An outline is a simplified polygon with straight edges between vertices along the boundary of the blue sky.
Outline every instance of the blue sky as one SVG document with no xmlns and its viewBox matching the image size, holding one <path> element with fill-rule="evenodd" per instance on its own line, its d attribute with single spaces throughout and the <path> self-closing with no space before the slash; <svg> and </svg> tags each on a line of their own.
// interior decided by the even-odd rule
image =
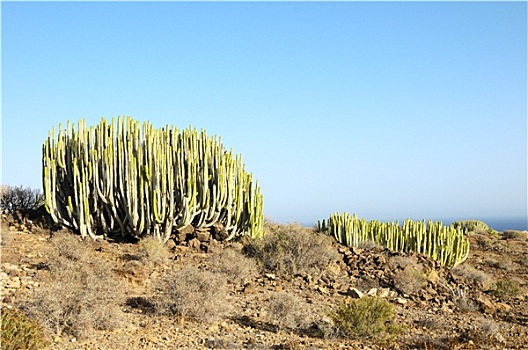
<svg viewBox="0 0 528 350">
<path fill-rule="evenodd" d="M 168 123 L 186 129 L 190 124 L 222 137 L 224 145 L 242 155 L 247 168 L 260 182 L 265 198 L 265 214 L 274 221 L 312 223 L 336 211 L 347 211 L 369 219 L 527 217 L 527 3 L 415 2 L 380 3 L 376 2 L 299 2 L 197 3 L 169 2 L 148 3 L 62 2 L 35 3 L 2 2 L 2 181 L 6 184 L 41 188 L 41 146 L 50 128 L 63 121 L 84 118 L 94 126 L 102 116 L 109 118 L 124 114 L 160 127 Z"/>
</svg>

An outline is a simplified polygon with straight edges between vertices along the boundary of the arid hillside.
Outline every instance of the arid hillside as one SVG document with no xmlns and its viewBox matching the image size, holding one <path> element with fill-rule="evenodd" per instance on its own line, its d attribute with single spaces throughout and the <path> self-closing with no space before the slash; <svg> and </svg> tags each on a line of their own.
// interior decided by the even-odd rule
<svg viewBox="0 0 528 350">
<path fill-rule="evenodd" d="M 528 233 L 516 231 L 500 232 L 497 238 L 486 232 L 470 233 L 471 249 L 468 260 L 450 270 L 422 255 L 399 253 L 371 244 L 356 248 L 343 247 L 333 239 L 297 225 L 266 224 L 267 237 L 260 242 L 217 242 L 206 232 L 187 232 L 183 241 L 170 240 L 164 247 L 153 240 L 125 242 L 110 238 L 98 241 L 84 240 L 65 230 L 51 231 L 34 221 L 3 215 L 1 249 L 2 349 L 17 341 L 31 340 L 37 349 L 214 349 L 528 349 Z M 12 328 L 14 324 L 22 324 L 17 333 Z"/>
</svg>

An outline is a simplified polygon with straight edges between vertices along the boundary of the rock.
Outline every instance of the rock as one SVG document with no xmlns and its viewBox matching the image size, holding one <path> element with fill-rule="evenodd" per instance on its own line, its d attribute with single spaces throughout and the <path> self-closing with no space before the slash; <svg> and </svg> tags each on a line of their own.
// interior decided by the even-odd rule
<svg viewBox="0 0 528 350">
<path fill-rule="evenodd" d="M 328 295 L 330 294 L 327 288 L 323 286 L 318 286 L 317 289 L 317 291 L 324 295 Z"/>
<path fill-rule="evenodd" d="M 403 305 L 405 305 L 409 302 L 406 299 L 399 297 L 395 299 L 396 303 Z"/>
<path fill-rule="evenodd" d="M 229 235 L 223 224 L 219 223 L 215 223 L 212 228 L 213 238 L 219 241 L 222 241 L 226 239 Z"/>
<path fill-rule="evenodd" d="M 176 246 L 176 241 L 175 243 L 174 239 L 169 239 L 166 243 L 166 245 L 167 249 L 172 250 L 174 250 Z"/>
<path fill-rule="evenodd" d="M 278 277 L 274 274 L 270 273 L 266 273 L 265 276 L 270 280 L 274 280 Z"/>
<path fill-rule="evenodd" d="M 378 292 L 378 297 L 382 298 L 386 298 L 389 297 L 390 293 L 390 289 L 388 288 L 381 288 Z"/>
<path fill-rule="evenodd" d="M 189 248 L 196 250 L 199 250 L 200 248 L 201 242 L 196 238 L 192 238 L 188 243 Z"/>
<path fill-rule="evenodd" d="M 204 230 L 197 230 L 194 232 L 196 239 L 197 239 L 201 242 L 207 242 L 211 239 L 211 235 L 208 231 Z"/>
<path fill-rule="evenodd" d="M 480 295 L 476 300 L 479 305 L 481 309 L 484 313 L 491 313 L 495 312 L 496 308 L 492 301 L 490 299 L 483 295 Z"/>
<path fill-rule="evenodd" d="M 371 288 L 366 294 L 369 296 L 376 296 L 378 292 L 378 289 L 376 288 Z"/>
<path fill-rule="evenodd" d="M 356 288 L 352 287 L 348 290 L 347 294 L 353 298 L 358 299 L 363 297 L 364 295 L 365 294 Z"/>
<path fill-rule="evenodd" d="M 361 255 L 363 253 L 364 249 L 358 247 L 354 247 L 354 246 L 350 248 L 353 253 L 357 255 Z"/>
<path fill-rule="evenodd" d="M 511 311 L 512 307 L 509 305 L 503 302 L 499 302 L 495 304 L 497 310 L 506 312 L 507 313 Z"/>
<path fill-rule="evenodd" d="M 435 271 L 437 270 L 431 270 L 427 276 L 427 281 L 435 285 L 438 283 L 439 277 L 437 272 Z"/>
<path fill-rule="evenodd" d="M 184 255 L 188 253 L 190 247 L 182 245 L 178 245 L 176 246 L 175 247 L 175 251 L 176 255 Z"/>
</svg>

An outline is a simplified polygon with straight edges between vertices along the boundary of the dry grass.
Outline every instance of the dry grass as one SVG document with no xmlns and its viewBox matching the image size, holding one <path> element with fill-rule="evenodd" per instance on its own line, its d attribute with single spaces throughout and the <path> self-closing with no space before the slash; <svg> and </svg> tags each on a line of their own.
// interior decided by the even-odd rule
<svg viewBox="0 0 528 350">
<path fill-rule="evenodd" d="M 421 269 L 413 267 L 409 265 L 405 268 L 395 273 L 393 277 L 394 287 L 405 294 L 410 295 L 414 294 L 426 287 L 428 283 L 426 276 Z"/>
<path fill-rule="evenodd" d="M 330 237 L 320 234 L 315 233 L 312 229 L 306 228 L 296 224 L 280 225 L 268 225 L 267 230 L 267 235 L 262 239 L 253 241 L 246 245 L 245 250 L 248 255 L 255 258 L 264 268 L 280 275 L 292 276 L 300 274 L 319 274 L 326 270 L 331 263 L 339 260 L 339 254 L 332 248 L 332 241 Z"/>
<path fill-rule="evenodd" d="M 494 282 L 492 277 L 485 272 L 477 269 L 472 266 L 468 264 L 461 264 L 463 265 L 458 265 L 451 270 L 454 274 L 467 279 L 472 280 L 480 284 L 483 290 L 488 290 L 493 286 Z"/>
<path fill-rule="evenodd" d="M 237 284 L 244 284 L 249 279 L 257 274 L 257 266 L 255 261 L 247 257 L 240 252 L 234 249 L 226 248 L 221 251 L 220 253 L 212 255 L 209 260 L 209 270 L 224 275 L 228 283 Z"/>
<path fill-rule="evenodd" d="M 268 316 L 272 322 L 276 325 L 278 331 L 285 329 L 295 329 L 304 325 L 307 321 L 308 314 L 305 311 L 305 303 L 300 298 L 295 295 L 284 292 L 271 292 L 269 296 L 267 304 Z"/>
<path fill-rule="evenodd" d="M 201 322 L 214 322 L 226 316 L 230 308 L 228 290 L 224 276 L 220 274 L 201 270 L 193 265 L 188 265 L 179 270 L 166 273 L 161 279 L 158 284 L 158 288 L 163 293 L 156 302 L 161 309 L 166 312 L 177 315 L 181 320 L 190 319 Z"/>
<path fill-rule="evenodd" d="M 52 238 L 51 248 L 46 255 L 46 263 L 50 273 L 40 279 L 40 287 L 36 289 L 30 301 L 21 306 L 26 313 L 34 318 L 46 328 L 57 335 L 66 334 L 82 339 L 90 336 L 95 329 L 109 330 L 119 326 L 122 315 L 120 308 L 121 296 L 121 287 L 108 262 L 94 255 L 90 256 L 89 247 L 89 242 L 80 242 L 78 237 L 66 232 L 61 232 Z"/>
<path fill-rule="evenodd" d="M 149 236 L 142 239 L 138 242 L 138 256 L 142 262 L 154 265 L 160 265 L 168 261 L 169 256 L 169 252 L 167 246 L 163 243 L 159 241 L 153 236 Z"/>
<path fill-rule="evenodd" d="M 508 230 L 507 230 L 503 232 L 502 237 L 503 238 L 508 240 L 513 239 L 524 240 L 528 239 L 528 231 Z"/>
</svg>

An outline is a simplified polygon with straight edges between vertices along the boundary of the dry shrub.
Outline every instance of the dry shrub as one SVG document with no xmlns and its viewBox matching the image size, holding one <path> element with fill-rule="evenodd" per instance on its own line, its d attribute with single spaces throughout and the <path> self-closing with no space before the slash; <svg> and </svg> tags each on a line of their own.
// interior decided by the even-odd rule
<svg viewBox="0 0 528 350">
<path fill-rule="evenodd" d="M 411 256 L 410 257 L 399 255 L 392 256 L 389 261 L 389 266 L 395 271 L 392 277 L 393 281 L 394 287 L 404 294 L 411 295 L 426 287 L 428 283 L 426 274 L 424 273 L 423 268 L 417 261 L 415 257 Z"/>
<path fill-rule="evenodd" d="M 90 255 L 89 242 L 81 242 L 78 237 L 66 232 L 61 232 L 52 238 L 52 248 L 47 253 L 49 274 L 45 277 L 41 277 L 40 287 L 35 290 L 32 296 L 32 300 L 22 306 L 24 310 L 48 329 L 58 335 L 67 334 L 82 339 L 90 336 L 94 330 L 109 330 L 119 326 L 122 315 L 120 308 L 121 292 L 120 285 L 112 271 L 112 266 L 98 256 Z"/>
<path fill-rule="evenodd" d="M 464 278 L 470 280 L 474 281 L 481 285 L 484 290 L 489 290 L 492 286 L 494 282 L 491 276 L 483 271 L 479 270 L 468 264 L 461 264 L 463 265 L 458 265 L 452 269 L 453 274 Z"/>
<path fill-rule="evenodd" d="M 168 261 L 169 255 L 168 247 L 153 236 L 148 236 L 138 241 L 138 255 L 141 261 L 155 265 L 160 265 Z"/>
<path fill-rule="evenodd" d="M 416 293 L 427 286 L 428 282 L 426 276 L 420 268 L 416 267 L 412 267 L 412 265 L 408 265 L 407 267 L 402 270 L 397 271 L 393 276 L 394 287 L 403 293 L 409 295 L 415 294 Z"/>
<path fill-rule="evenodd" d="M 229 312 L 230 306 L 228 302 L 228 289 L 224 276 L 220 274 L 201 270 L 193 265 L 187 265 L 180 270 L 168 272 L 163 276 L 158 284 L 158 289 L 162 290 L 163 296 L 157 300 L 158 307 L 172 314 L 179 316 L 183 320 L 189 318 L 197 321 L 212 322 L 219 320 Z"/>
<path fill-rule="evenodd" d="M 247 257 L 237 250 L 227 248 L 222 250 L 219 254 L 212 255 L 209 260 L 209 270 L 224 275 L 228 283 L 236 284 L 243 283 L 253 276 L 257 275 L 257 266 L 254 260 Z"/>
<path fill-rule="evenodd" d="M 493 289 L 492 293 L 496 296 L 500 298 L 514 297 L 518 296 L 521 292 L 521 288 L 518 282 L 514 280 L 506 279 L 508 280 L 502 280 L 498 281 L 493 285 Z"/>
<path fill-rule="evenodd" d="M 479 310 L 478 304 L 472 299 L 468 296 L 467 289 L 460 285 L 455 289 L 451 289 L 452 301 L 457 306 L 460 311 L 464 313 L 469 312 L 474 312 Z"/>
<path fill-rule="evenodd" d="M 23 186 L 16 187 L 4 185 L 0 185 L 0 213 L 14 213 L 18 211 L 23 212 L 27 212 L 35 209 L 42 204 L 44 197 L 40 191 L 29 187 L 24 188 Z"/>
<path fill-rule="evenodd" d="M 270 292 L 268 300 L 267 311 L 268 309 L 268 316 L 275 324 L 278 331 L 286 328 L 289 329 L 294 329 L 304 325 L 307 321 L 307 313 L 305 312 L 304 303 L 298 296 L 286 293 L 287 292 Z"/>
<path fill-rule="evenodd" d="M 320 234 L 315 233 L 312 229 L 306 228 L 296 224 L 289 224 L 287 225 L 275 225 L 267 227 L 267 234 L 261 239 L 255 240 L 246 245 L 245 250 L 248 255 L 255 258 L 263 267 L 280 275 L 286 275 L 293 276 L 299 274 L 321 274 L 331 263 L 339 260 L 339 256 L 336 250 L 332 246 L 332 241 L 330 237 Z"/>
<path fill-rule="evenodd" d="M 386 299 L 374 297 L 363 297 L 359 299 L 353 299 L 346 303 L 342 303 L 335 311 L 330 314 L 336 329 L 336 334 L 343 337 L 352 338 L 369 338 L 378 337 L 383 338 L 397 332 L 397 327 L 393 324 L 394 314 L 394 307 Z"/>
<path fill-rule="evenodd" d="M 524 239 L 528 239 L 528 231 L 511 230 L 507 230 L 503 232 L 502 237 L 505 239 L 518 239 L 522 240 Z"/>
<path fill-rule="evenodd" d="M 1 348 L 5 350 L 17 350 L 21 349 L 34 350 L 39 350 L 45 348 L 48 343 L 45 337 L 42 327 L 36 322 L 27 317 L 19 311 L 11 309 L 4 308 L 3 307 L 0 316 L 1 330 Z"/>
</svg>

